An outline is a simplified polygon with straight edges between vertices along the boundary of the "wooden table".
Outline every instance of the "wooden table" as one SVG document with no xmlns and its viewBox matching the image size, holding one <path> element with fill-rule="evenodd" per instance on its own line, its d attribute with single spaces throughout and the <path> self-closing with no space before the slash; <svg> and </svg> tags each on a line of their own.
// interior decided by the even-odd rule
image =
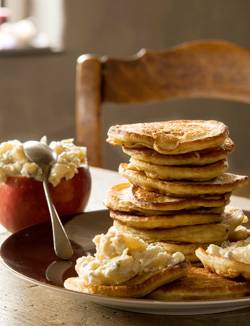
<svg viewBox="0 0 250 326">
<path fill-rule="evenodd" d="M 18 278 L 0 263 L 0 326 L 37 326 L 60 325 L 74 326 L 87 325 L 113 325 L 117 326 L 134 325 L 138 326 L 143 325 L 170 325 L 174 326 L 181 325 L 223 325 L 232 326 L 237 324 L 242 326 L 249 325 L 250 315 L 250 308 L 234 312 L 210 315 L 192 316 L 159 316 L 125 312 L 111 309 L 96 305 L 77 298 L 73 301 L 69 296 L 39 286 Z M 95 168 L 91 168 L 93 182 L 93 186 L 90 200 L 87 209 L 88 211 L 102 209 L 103 205 L 102 202 L 106 191 L 110 186 L 123 180 L 116 172 Z M 250 208 L 250 200 L 234 197 L 233 204 L 240 204 L 244 209 Z M 6 232 L 1 234 L 1 241 L 7 236 Z"/>
</svg>

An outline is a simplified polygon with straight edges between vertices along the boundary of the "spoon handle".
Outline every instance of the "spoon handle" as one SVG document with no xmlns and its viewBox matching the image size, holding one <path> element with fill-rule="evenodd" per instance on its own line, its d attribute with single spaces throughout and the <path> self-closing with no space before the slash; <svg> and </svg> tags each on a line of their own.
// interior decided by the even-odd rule
<svg viewBox="0 0 250 326">
<path fill-rule="evenodd" d="M 67 259 L 71 258 L 73 254 L 73 250 L 70 242 L 64 228 L 62 224 L 55 208 L 52 201 L 49 189 L 48 180 L 47 176 L 46 175 L 43 181 L 43 186 L 48 206 L 51 219 L 52 226 L 53 238 L 54 249 L 57 256 L 62 259 Z"/>
</svg>

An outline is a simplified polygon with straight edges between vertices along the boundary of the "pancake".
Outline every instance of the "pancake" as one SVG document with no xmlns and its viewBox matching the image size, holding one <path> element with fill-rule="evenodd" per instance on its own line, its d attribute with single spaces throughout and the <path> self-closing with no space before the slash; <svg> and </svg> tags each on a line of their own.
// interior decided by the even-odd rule
<svg viewBox="0 0 250 326">
<path fill-rule="evenodd" d="M 165 248 L 167 252 L 173 253 L 178 251 L 184 254 L 186 259 L 187 260 L 193 263 L 196 262 L 200 262 L 199 258 L 197 257 L 195 253 L 196 249 L 201 248 L 206 249 L 209 245 L 209 243 L 204 244 L 196 243 L 182 243 L 161 241 L 157 243 L 159 244 Z M 247 238 L 245 233 L 239 233 L 236 241 L 244 240 Z M 231 241 L 231 233 L 234 233 L 234 229 L 229 235 L 228 239 Z M 218 242 L 217 244 L 218 246 L 222 243 Z M 237 229 L 242 226 L 238 226 L 235 230 L 237 230 Z M 248 231 L 248 236 L 250 236 L 249 232 Z"/>
<path fill-rule="evenodd" d="M 175 155 L 167 155 L 161 154 L 151 149 L 143 147 L 141 148 L 136 148 L 122 147 L 123 152 L 135 159 L 141 160 L 150 163 L 160 165 L 205 165 L 217 162 L 218 161 L 226 159 L 228 154 L 232 151 L 234 147 L 234 143 L 230 138 L 226 138 L 225 142 L 219 147 L 210 149 L 206 149 L 201 151 L 191 152 L 183 154 Z"/>
<path fill-rule="evenodd" d="M 250 294 L 250 283 L 243 281 L 237 281 L 229 280 L 210 272 L 204 268 L 190 267 L 187 272 L 186 276 L 168 285 L 164 285 L 153 292 L 149 295 L 147 297 L 151 299 L 163 301 L 204 300 L 216 299 L 237 298 L 243 297 Z"/>
<path fill-rule="evenodd" d="M 146 201 L 155 204 L 159 203 L 160 204 L 171 201 L 171 200 L 179 202 L 179 201 L 186 200 L 186 198 L 184 197 L 179 197 L 175 198 L 174 196 L 169 196 L 161 194 L 157 192 L 149 191 L 145 189 L 135 186 L 132 185 L 132 193 L 134 197 L 137 201 L 142 201 L 142 202 Z M 224 194 L 211 194 L 198 196 L 196 197 L 188 198 L 189 201 L 192 201 L 192 199 L 197 200 L 209 200 L 207 201 L 219 200 L 227 198 L 232 194 L 230 193 L 226 193 Z"/>
<path fill-rule="evenodd" d="M 239 241 L 247 239 L 250 235 L 250 230 L 245 227 L 245 226 L 240 225 L 234 229 L 229 235 L 228 240 L 231 241 L 236 242 L 234 241 Z M 244 222 L 247 223 L 247 222 L 248 221 Z"/>
<path fill-rule="evenodd" d="M 208 214 L 194 212 L 178 213 L 169 215 L 143 216 L 131 214 L 127 214 L 122 212 L 110 210 L 110 217 L 128 226 L 140 229 L 150 229 L 173 228 L 181 226 L 194 225 L 216 223 L 221 222 L 223 218 L 221 214 L 212 214 L 206 213 Z"/>
<path fill-rule="evenodd" d="M 202 244 L 200 243 L 184 243 L 160 241 L 161 242 L 156 242 L 165 248 L 167 252 L 173 253 L 177 251 L 183 253 L 185 256 L 186 260 L 193 263 L 200 262 L 200 261 L 196 255 L 195 254 L 195 250 L 201 247 L 205 249 L 206 249 L 209 244 L 207 243 Z M 220 244 L 220 243 L 221 242 L 217 243 Z"/>
<path fill-rule="evenodd" d="M 243 211 L 239 209 L 227 206 L 223 215 L 223 221 L 220 223 L 207 224 L 203 225 L 187 226 L 178 227 L 170 229 L 137 229 L 128 226 L 117 221 L 114 221 L 114 226 L 120 231 L 124 232 L 128 232 L 143 239 L 143 240 L 152 242 L 167 241 L 191 243 L 208 243 L 221 242 L 227 239 L 230 232 L 243 222 L 245 218 Z"/>
<path fill-rule="evenodd" d="M 191 243 L 165 242 L 162 241 L 158 243 L 165 248 L 168 252 L 173 253 L 177 251 L 180 252 L 182 252 L 185 256 L 188 255 L 195 253 L 195 250 L 201 247 L 204 248 L 205 248 L 210 244 L 206 243 L 202 244 L 198 243 Z"/>
<path fill-rule="evenodd" d="M 119 285 L 93 285 L 85 286 L 81 281 L 79 277 L 72 277 L 67 279 L 64 283 L 64 287 L 70 290 L 87 293 L 96 294 L 114 297 L 132 297 L 137 298 L 145 296 L 164 284 L 167 284 L 176 280 L 184 276 L 187 270 L 187 266 L 188 266 L 186 262 L 183 262 L 174 266 L 166 268 L 154 274 L 150 273 L 143 274 L 138 276 L 123 284 Z"/>
<path fill-rule="evenodd" d="M 176 120 L 174 121 L 167 121 L 147 123 L 141 123 L 113 126 L 109 129 L 107 142 L 108 142 L 114 145 L 123 145 L 128 147 L 139 148 L 143 146 L 153 149 L 158 152 L 164 154 L 179 154 L 217 147 L 223 144 L 228 135 L 228 127 L 221 122 L 210 120 Z"/>
<path fill-rule="evenodd" d="M 154 242 L 163 241 L 185 242 L 190 243 L 212 243 L 216 241 L 222 242 L 227 239 L 230 229 L 228 225 L 221 223 L 212 224 L 206 225 L 188 226 L 180 227 L 169 229 L 155 229 L 151 230 L 143 229 L 138 229 L 132 228 L 118 222 L 119 221 L 114 221 L 114 226 L 120 230 L 124 232 L 129 232 L 141 238 L 146 241 Z"/>
<path fill-rule="evenodd" d="M 208 254 L 204 249 L 200 248 L 195 251 L 196 255 L 200 260 L 202 263 L 204 267 L 213 272 L 224 277 L 231 278 L 235 278 L 241 276 L 245 278 L 246 279 L 250 280 L 250 264 L 243 263 L 238 261 L 220 256 Z"/>
<path fill-rule="evenodd" d="M 147 191 L 141 188 L 133 186 L 127 183 L 123 183 L 113 186 L 108 192 L 105 201 L 105 205 L 110 209 L 115 211 L 130 212 L 139 212 L 143 215 L 165 215 L 165 211 L 171 212 L 181 210 L 194 209 L 204 207 L 212 207 L 210 208 L 226 206 L 224 205 L 229 201 L 230 194 L 220 195 L 210 197 L 208 196 L 206 197 L 178 198 L 171 197 L 157 193 Z"/>
<path fill-rule="evenodd" d="M 222 160 L 208 165 L 200 166 L 173 166 L 159 165 L 148 163 L 144 161 L 138 160 L 131 158 L 128 167 L 130 169 L 143 171 L 148 177 L 164 180 L 186 180 L 197 181 L 210 180 L 219 176 L 223 174 L 228 168 L 228 164 L 226 160 Z"/>
<path fill-rule="evenodd" d="M 158 192 L 163 194 L 175 196 L 184 196 L 186 197 L 203 195 L 208 194 L 223 194 L 232 191 L 248 182 L 248 176 L 237 175 L 229 173 L 225 173 L 212 180 L 208 181 L 199 182 L 185 181 L 165 181 L 149 177 L 142 171 L 134 170 L 130 168 L 128 164 L 122 162 L 119 167 L 119 173 L 124 177 L 131 183 L 142 188 Z"/>
</svg>

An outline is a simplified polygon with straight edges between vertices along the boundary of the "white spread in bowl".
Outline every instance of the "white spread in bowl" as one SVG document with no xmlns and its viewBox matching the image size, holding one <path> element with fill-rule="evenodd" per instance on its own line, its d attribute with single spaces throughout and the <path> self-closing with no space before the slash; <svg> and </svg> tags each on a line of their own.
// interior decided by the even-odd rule
<svg viewBox="0 0 250 326">
<path fill-rule="evenodd" d="M 30 177 L 40 181 L 42 180 L 42 172 L 38 165 L 29 161 L 25 156 L 22 142 L 15 140 L 0 143 L 0 182 L 4 182 L 9 176 L 21 176 Z M 77 146 L 73 143 L 73 139 L 65 139 L 67 140 L 53 141 L 48 145 L 57 153 L 57 159 L 50 172 L 49 181 L 54 186 L 58 185 L 62 179 L 70 180 L 77 172 L 78 168 L 86 163 L 86 148 L 84 147 Z M 42 137 L 41 142 L 46 142 L 46 137 Z"/>
</svg>

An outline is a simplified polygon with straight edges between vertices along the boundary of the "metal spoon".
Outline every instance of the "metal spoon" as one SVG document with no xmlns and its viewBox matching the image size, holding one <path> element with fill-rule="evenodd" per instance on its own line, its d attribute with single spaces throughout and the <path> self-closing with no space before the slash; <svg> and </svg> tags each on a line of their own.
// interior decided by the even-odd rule
<svg viewBox="0 0 250 326">
<path fill-rule="evenodd" d="M 73 254 L 73 250 L 68 237 L 62 224 L 55 208 L 52 201 L 49 189 L 48 182 L 49 173 L 52 165 L 56 159 L 56 153 L 52 151 L 49 146 L 38 141 L 28 141 L 23 144 L 24 152 L 27 158 L 31 161 L 37 164 L 42 169 L 43 173 L 43 186 L 49 210 L 52 225 L 53 239 L 54 249 L 57 256 L 62 259 L 67 259 L 71 258 Z"/>
</svg>

